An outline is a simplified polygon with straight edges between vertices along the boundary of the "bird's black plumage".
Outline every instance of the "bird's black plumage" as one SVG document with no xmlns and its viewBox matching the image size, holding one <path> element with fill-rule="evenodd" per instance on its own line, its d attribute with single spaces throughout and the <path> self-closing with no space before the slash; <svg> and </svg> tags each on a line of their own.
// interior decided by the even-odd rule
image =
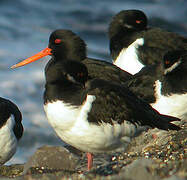
<svg viewBox="0 0 187 180">
<path fill-rule="evenodd" d="M 76 65 L 80 63 L 77 61 L 73 62 L 69 60 L 66 61 L 58 61 L 50 64 L 48 68 L 46 69 L 45 74 L 46 78 L 46 82 L 44 96 L 44 104 L 58 100 L 62 100 L 66 103 L 70 103 L 68 104 L 74 106 L 79 106 L 84 102 L 86 97 L 86 93 L 82 90 L 84 83 L 87 79 L 88 74 L 87 70 L 84 65 L 80 66 Z M 72 78 L 76 78 L 75 80 Z"/>
<path fill-rule="evenodd" d="M 86 65 L 88 69 L 89 76 L 92 78 L 99 78 L 107 80 L 115 81 L 119 83 L 123 83 L 127 80 L 129 80 L 132 76 L 131 74 L 127 72 L 122 70 L 116 66 L 111 63 L 97 59 L 89 58 L 87 56 L 86 45 L 84 41 L 77 35 L 71 31 L 63 29 L 60 29 L 55 31 L 50 35 L 48 47 L 52 49 L 52 53 L 53 55 L 51 61 L 49 61 L 45 69 L 47 69 L 49 65 L 58 59 L 62 61 L 67 60 L 74 60 L 79 61 Z M 62 43 L 56 44 L 55 44 L 55 39 L 60 39 Z"/>
<path fill-rule="evenodd" d="M 184 50 L 186 49 L 187 51 L 187 38 L 181 36 L 173 32 L 169 32 L 165 30 L 158 28 L 151 28 L 144 32 L 142 32 L 142 35 L 140 34 L 144 39 L 144 45 L 139 47 L 138 49 L 139 55 L 139 59 L 141 59 L 144 65 L 145 64 L 153 64 L 157 62 L 160 62 L 165 54 L 169 51 L 171 51 L 179 49 Z"/>
<path fill-rule="evenodd" d="M 143 101 L 139 99 L 130 91 L 122 86 L 108 82 L 108 81 L 96 79 L 88 83 L 89 90 L 87 94 L 96 95 L 96 100 L 93 104 L 92 110 L 89 114 L 88 120 L 91 122 L 100 123 L 104 122 L 114 124 L 112 123 L 116 122 L 120 124 L 125 121 L 142 126 L 149 126 L 153 128 L 155 127 L 166 130 L 171 129 L 180 129 L 174 125 L 169 123 L 171 121 L 180 120 L 169 116 L 161 115 L 156 111 L 151 108 L 148 104 Z"/>
<path fill-rule="evenodd" d="M 123 48 L 127 48 L 131 44 L 137 39 L 141 38 L 145 39 L 143 45 L 137 48 L 137 53 L 139 61 L 145 65 L 152 64 L 160 62 L 166 52 L 178 49 L 187 49 L 187 38 L 181 36 L 173 32 L 171 32 L 158 28 L 150 28 L 146 26 L 148 22 L 146 15 L 142 11 L 138 10 L 123 10 L 114 16 L 109 26 L 110 51 L 112 57 L 114 62 Z M 130 61 L 130 59 L 125 59 L 126 62 Z"/>
<path fill-rule="evenodd" d="M 22 115 L 18 108 L 14 103 L 7 99 L 0 97 L 0 128 L 4 126 L 5 125 L 7 121 L 10 117 L 12 115 L 14 116 L 15 124 L 13 128 L 13 130 L 15 135 L 18 140 L 22 137 L 23 133 L 23 127 L 21 122 L 22 120 Z"/>
<path fill-rule="evenodd" d="M 155 103 L 157 98 L 155 93 L 156 91 L 155 87 L 155 83 L 158 79 L 160 81 L 162 86 L 161 89 L 161 94 L 168 97 L 174 94 L 184 95 L 187 91 L 187 81 L 186 77 L 187 71 L 187 51 L 183 50 L 173 50 L 175 51 L 170 51 L 165 54 L 160 63 L 155 64 L 144 67 L 141 71 L 136 74 L 129 80 L 124 84 L 139 97 L 149 103 Z"/>
<path fill-rule="evenodd" d="M 187 93 L 187 80 L 186 76 L 187 72 L 187 51 L 181 50 L 177 50 L 173 51 L 169 51 L 168 53 L 166 53 L 163 59 L 163 67 L 164 71 L 163 74 L 164 74 L 161 79 L 162 87 L 162 94 L 168 96 L 174 94 L 182 94 L 180 95 Z"/>
<path fill-rule="evenodd" d="M 143 68 L 142 69 L 142 70 L 137 73 L 129 80 L 125 82 L 125 86 L 127 87 L 140 98 L 144 100 L 149 103 L 153 103 L 156 101 L 155 92 L 155 83 L 156 81 L 161 79 L 163 75 L 163 71 L 162 64 L 160 63 L 159 63 L 152 65 L 148 65 Z"/>
<path fill-rule="evenodd" d="M 48 87 L 52 86 L 53 90 L 52 101 L 57 100 L 56 96 L 58 93 L 58 100 L 61 100 L 66 103 L 73 105 L 79 106 L 84 103 L 86 99 L 86 95 L 92 95 L 96 97 L 96 100 L 93 102 L 91 111 L 88 114 L 88 121 L 95 124 L 106 123 L 112 124 L 116 122 L 120 124 L 126 121 L 135 124 L 139 126 L 146 126 L 155 127 L 166 130 L 170 129 L 174 129 L 179 130 L 180 128 L 175 125 L 169 122 L 179 120 L 178 118 L 161 115 L 148 104 L 141 100 L 136 97 L 133 93 L 123 86 L 118 84 L 107 81 L 100 79 L 96 79 L 88 80 L 88 74 L 85 66 L 79 62 L 73 61 L 67 61 L 63 62 L 59 61 L 54 65 L 49 67 L 46 76 L 47 81 L 51 75 L 48 71 L 51 69 L 58 72 L 55 74 L 58 74 L 52 84 L 48 84 L 48 80 L 46 83 L 45 98 L 45 104 L 51 101 L 48 94 Z M 73 80 L 68 78 L 69 76 L 73 77 Z M 79 103 L 74 103 L 78 100 L 79 98 Z M 80 78 L 79 74 L 83 74 Z M 58 64 L 58 69 L 56 65 L 56 64 Z M 73 70 L 70 68 L 73 67 Z M 59 80 L 62 79 L 62 81 Z"/>
</svg>

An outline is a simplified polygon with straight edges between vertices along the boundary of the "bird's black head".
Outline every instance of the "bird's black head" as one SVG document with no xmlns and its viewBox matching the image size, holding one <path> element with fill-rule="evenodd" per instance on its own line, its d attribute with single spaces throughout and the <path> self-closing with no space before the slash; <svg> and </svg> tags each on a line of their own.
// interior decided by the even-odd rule
<svg viewBox="0 0 187 180">
<path fill-rule="evenodd" d="M 165 54 L 163 58 L 163 62 L 164 74 L 166 75 L 172 73 L 170 72 L 175 72 L 176 70 L 180 70 L 180 67 L 184 67 L 183 68 L 187 65 L 186 61 L 187 63 L 187 51 L 183 50 L 173 50 L 175 51 L 170 51 Z"/>
<path fill-rule="evenodd" d="M 88 71 L 86 66 L 80 62 L 76 61 L 68 60 L 64 62 L 58 61 L 60 62 L 57 62 L 48 68 L 46 72 L 46 82 L 49 83 L 54 84 L 59 83 L 57 84 L 62 84 L 62 86 L 66 84 L 66 85 L 78 84 L 82 86 L 85 86 L 85 84 L 88 79 Z"/>
<path fill-rule="evenodd" d="M 70 30 L 59 29 L 51 33 L 49 40 L 49 42 L 48 47 L 44 49 L 38 53 L 14 65 L 10 68 L 16 68 L 30 63 L 49 55 L 52 55 L 53 58 L 51 59 L 54 61 L 64 61 L 68 59 L 71 60 L 81 61 L 85 59 L 86 57 L 86 45 L 82 39 Z M 50 61 L 49 61 L 50 63 L 52 62 Z"/>
<path fill-rule="evenodd" d="M 114 36 L 115 35 L 120 31 L 131 32 L 136 32 L 144 30 L 147 28 L 147 18 L 145 14 L 142 11 L 138 10 L 123 10 L 114 16 L 109 26 L 109 34 L 110 38 Z"/>
<path fill-rule="evenodd" d="M 86 45 L 84 41 L 77 35 L 71 31 L 69 30 L 62 29 L 58 29 L 51 33 L 49 40 L 49 44 L 48 47 L 53 50 L 51 52 L 54 57 L 56 57 L 53 59 L 60 60 L 69 59 L 74 60 L 81 61 L 86 58 Z"/>
</svg>

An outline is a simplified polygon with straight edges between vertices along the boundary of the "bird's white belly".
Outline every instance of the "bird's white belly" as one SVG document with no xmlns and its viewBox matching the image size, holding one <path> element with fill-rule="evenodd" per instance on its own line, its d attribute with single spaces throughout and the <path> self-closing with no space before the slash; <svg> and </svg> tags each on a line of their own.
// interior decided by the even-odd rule
<svg viewBox="0 0 187 180">
<path fill-rule="evenodd" d="M 186 119 L 187 121 L 187 93 L 182 95 L 178 94 L 174 94 L 169 96 L 163 96 L 161 93 L 161 83 L 158 79 L 156 82 L 156 97 L 157 99 L 155 103 L 154 103 L 150 105 L 162 114 L 164 114 L 174 116 L 182 119 Z"/>
<path fill-rule="evenodd" d="M 6 162 L 15 154 L 17 145 L 17 140 L 12 129 L 15 122 L 14 121 L 14 117 L 11 116 L 7 121 L 7 122 L 0 130 L 0 165 L 2 165 Z"/>
<path fill-rule="evenodd" d="M 44 107 L 47 117 L 50 123 L 60 138 L 65 142 L 83 151 L 88 152 L 99 152 L 110 151 L 120 147 L 122 144 L 130 142 L 130 137 L 134 135 L 136 131 L 136 129 L 134 125 L 125 121 L 122 125 L 116 123 L 116 124 L 112 125 L 108 123 L 102 123 L 99 125 L 93 123 L 89 123 L 87 120 L 88 112 L 90 112 L 92 104 L 95 99 L 95 96 L 88 95 L 86 100 L 84 104 L 79 108 L 75 107 L 69 107 L 61 101 L 57 101 L 52 103 L 46 104 Z M 54 109 L 54 111 L 51 110 Z"/>
<path fill-rule="evenodd" d="M 143 38 L 139 38 L 141 39 L 138 39 L 134 42 L 127 48 L 122 49 L 120 53 L 116 59 L 116 60 L 112 63 L 124 70 L 134 75 L 135 74 L 141 70 L 144 66 L 139 60 L 138 58 L 137 51 L 138 46 L 143 45 L 144 41 Z"/>
</svg>

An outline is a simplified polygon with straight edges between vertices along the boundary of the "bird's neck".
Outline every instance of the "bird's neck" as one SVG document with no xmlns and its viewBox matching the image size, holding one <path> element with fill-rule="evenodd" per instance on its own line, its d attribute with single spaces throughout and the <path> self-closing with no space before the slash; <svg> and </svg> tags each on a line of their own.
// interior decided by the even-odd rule
<svg viewBox="0 0 187 180">
<path fill-rule="evenodd" d="M 119 54 L 123 48 L 127 48 L 132 42 L 133 44 L 134 39 L 132 38 L 135 33 L 136 35 L 136 32 L 132 30 L 130 30 L 126 28 L 127 29 L 120 29 L 117 31 L 112 33 L 112 35 L 110 37 L 110 54 L 111 52 L 112 59 L 116 59 L 116 58 Z"/>
<path fill-rule="evenodd" d="M 44 104 L 46 103 L 55 101 L 60 100 L 64 101 L 65 103 L 69 103 L 69 104 L 77 106 L 82 104 L 84 101 L 86 97 L 86 93 L 84 87 L 78 84 L 75 84 L 64 80 L 59 83 L 47 83 L 45 87 L 44 98 Z"/>
<path fill-rule="evenodd" d="M 185 75 L 187 72 L 187 71 L 179 71 L 177 72 L 172 72 L 169 74 L 164 76 L 162 80 L 162 87 L 163 85 L 162 92 L 164 94 L 171 94 L 175 93 L 180 94 L 186 92 L 187 92 L 187 80 L 185 76 Z"/>
</svg>

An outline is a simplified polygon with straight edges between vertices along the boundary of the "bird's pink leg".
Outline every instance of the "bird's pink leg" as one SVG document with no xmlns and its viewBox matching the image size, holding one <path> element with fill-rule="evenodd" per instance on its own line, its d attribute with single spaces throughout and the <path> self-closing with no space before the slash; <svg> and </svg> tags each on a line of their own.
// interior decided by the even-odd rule
<svg viewBox="0 0 187 180">
<path fill-rule="evenodd" d="M 92 168 L 93 162 L 93 154 L 89 153 L 87 153 L 87 165 L 88 171 Z"/>
</svg>

